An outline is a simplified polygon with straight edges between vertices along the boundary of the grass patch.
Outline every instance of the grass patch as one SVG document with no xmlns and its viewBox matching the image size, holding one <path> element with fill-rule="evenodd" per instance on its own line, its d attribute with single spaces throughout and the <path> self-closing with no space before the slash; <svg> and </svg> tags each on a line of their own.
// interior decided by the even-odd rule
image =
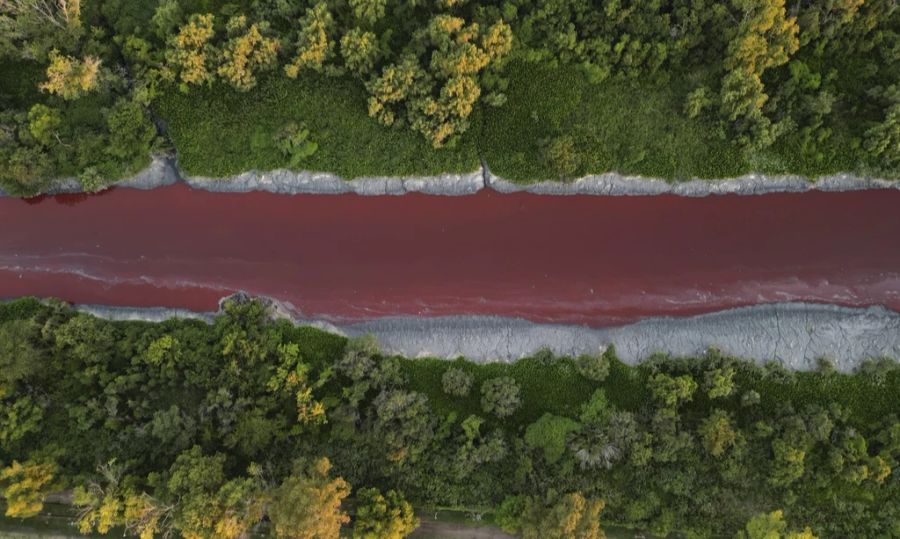
<svg viewBox="0 0 900 539">
<path fill-rule="evenodd" d="M 471 119 L 472 126 L 455 147 L 437 150 L 406 126 L 385 127 L 367 115 L 365 90 L 356 80 L 308 74 L 293 81 L 276 72 L 263 79 L 253 91 L 242 93 L 221 84 L 184 94 L 171 87 L 158 98 L 153 107 L 165 119 L 182 168 L 192 175 L 220 177 L 252 170 L 290 169 L 290 158 L 278 150 L 276 137 L 291 122 L 305 125 L 319 149 L 296 168 L 334 173 L 344 177 L 425 175 L 476 170 L 482 157 L 493 172 L 514 181 L 527 182 L 615 171 L 619 173 L 676 180 L 735 177 L 753 171 L 771 174 L 799 174 L 811 177 L 843 171 L 867 172 L 868 168 L 859 153 L 859 128 L 844 114 L 834 115 L 831 137 L 817 145 L 814 151 L 804 151 L 799 133 L 787 133 L 765 152 L 747 156 L 725 137 L 722 126 L 709 115 L 691 119 L 682 111 L 687 94 L 698 85 L 697 76 L 673 79 L 663 84 L 655 81 L 611 79 L 599 84 L 591 84 L 577 65 L 556 67 L 513 61 L 504 71 L 509 80 L 508 101 L 503 107 L 478 106 Z M 548 143 L 563 138 L 569 140 L 572 158 L 565 168 L 546 156 Z"/>
<path fill-rule="evenodd" d="M 633 80 L 610 79 L 600 84 L 591 84 L 578 66 L 553 67 L 513 61 L 505 70 L 509 79 L 508 102 L 500 108 L 485 107 L 479 138 L 479 149 L 492 171 L 511 180 L 524 182 L 558 178 L 561 171 L 542 155 L 548 142 L 563 136 L 571 137 L 576 167 L 566 177 L 613 171 L 622 173 L 676 180 L 735 177 L 754 171 L 770 174 L 796 174 L 812 177 L 846 171 L 867 172 L 869 168 L 859 154 L 860 124 L 848 110 L 831 116 L 831 137 L 804 152 L 799 133 L 787 133 L 763 153 L 747 156 L 725 138 L 718 121 L 708 117 L 688 118 L 682 109 L 687 95 L 697 86 L 696 77 L 675 78 L 662 85 L 649 79 Z"/>
<path fill-rule="evenodd" d="M 45 78 L 45 68 L 38 63 L 5 58 L 0 61 L 0 105 L 5 109 L 19 109 L 26 110 L 39 101 L 41 96 L 38 86 Z"/>
<path fill-rule="evenodd" d="M 379 175 L 397 176 L 449 172 L 470 172 L 480 166 L 473 136 L 464 137 L 456 147 L 436 151 L 418 134 L 405 127 L 385 127 L 367 115 L 365 90 L 358 83 L 349 79 L 309 75 L 293 80 L 274 74 L 263 80 L 252 92 L 242 93 L 221 85 L 184 94 L 173 89 L 164 93 L 155 103 L 156 110 L 167 122 L 169 135 L 178 152 L 180 166 L 190 174 L 216 177 L 234 174 L 253 169 L 268 170 L 288 167 L 289 159 L 276 148 L 276 136 L 290 122 L 303 123 L 310 131 L 310 140 L 318 144 L 318 150 L 302 162 L 302 169 L 332 172 L 346 178 Z"/>
<path fill-rule="evenodd" d="M 864 424 L 875 424 L 885 417 L 898 412 L 896 395 L 900 395 L 900 372 L 894 369 L 879 380 L 864 374 L 848 374 L 836 372 L 796 372 L 794 380 L 782 382 L 759 378 L 749 384 L 760 393 L 762 403 L 773 406 L 790 399 L 799 410 L 812 404 L 826 408 L 833 403 L 837 403 L 848 412 L 851 418 Z"/>
<path fill-rule="evenodd" d="M 704 120 L 687 118 L 680 109 L 690 87 L 684 80 L 656 86 L 652 82 L 611 80 L 592 85 L 577 66 L 553 67 L 514 62 L 505 71 L 509 80 L 508 101 L 503 107 L 486 110 L 479 140 L 481 150 L 493 172 L 519 182 L 559 177 L 559 172 L 541 156 L 545 140 L 564 135 L 572 136 L 578 160 L 573 176 L 611 171 L 674 179 L 728 177 L 742 174 L 748 169 L 736 147 L 716 136 L 714 126 Z"/>
<path fill-rule="evenodd" d="M 512 376 L 521 387 L 522 405 L 511 417 L 501 423 L 515 430 L 521 430 L 548 412 L 557 415 L 577 418 L 583 405 L 597 389 L 603 388 L 610 402 L 624 410 L 637 410 L 648 400 L 647 393 L 642 382 L 643 373 L 616 360 L 612 363 L 609 377 L 601 383 L 591 381 L 578 374 L 571 358 L 558 358 L 546 360 L 534 356 L 512 363 L 494 363 L 478 364 L 462 359 L 451 361 L 430 358 L 426 359 L 401 359 L 401 363 L 411 389 L 426 394 L 432 406 L 438 414 L 446 415 L 454 411 L 460 421 L 473 414 L 496 421 L 481 410 L 481 385 L 488 379 L 503 376 Z M 470 394 L 466 397 L 457 397 L 446 394 L 443 390 L 441 378 L 444 372 L 451 367 L 461 368 L 473 376 L 474 380 Z"/>
</svg>

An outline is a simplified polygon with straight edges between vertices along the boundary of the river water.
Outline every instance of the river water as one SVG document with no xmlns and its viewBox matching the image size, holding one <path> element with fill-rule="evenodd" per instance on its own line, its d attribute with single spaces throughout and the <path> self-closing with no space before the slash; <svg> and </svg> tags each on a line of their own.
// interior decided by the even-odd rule
<svg viewBox="0 0 900 539">
<path fill-rule="evenodd" d="M 750 304 L 799 300 L 857 306 L 880 304 L 900 311 L 900 190 L 684 198 L 673 196 L 630 197 L 506 195 L 485 191 L 462 197 L 427 196 L 279 195 L 260 192 L 235 194 L 200 191 L 179 184 L 149 191 L 116 188 L 99 195 L 65 195 L 27 200 L 0 197 L 0 298 L 25 295 L 54 296 L 74 302 L 213 310 L 219 298 L 237 290 L 274 297 L 292 305 L 298 315 L 344 321 L 398 315 L 499 314 L 544 321 L 610 325 L 658 315 L 688 315 Z"/>
</svg>

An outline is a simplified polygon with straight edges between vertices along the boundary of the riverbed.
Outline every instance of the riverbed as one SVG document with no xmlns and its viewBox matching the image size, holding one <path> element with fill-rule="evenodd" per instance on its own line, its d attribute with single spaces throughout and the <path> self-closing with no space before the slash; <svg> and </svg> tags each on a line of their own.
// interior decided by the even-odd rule
<svg viewBox="0 0 900 539">
<path fill-rule="evenodd" d="M 791 193 L 690 198 L 667 195 L 650 197 L 550 196 L 484 191 L 460 198 L 410 194 L 400 197 L 279 195 L 263 192 L 217 194 L 177 184 L 151 190 L 113 189 L 98 195 L 61 195 L 28 200 L 0 198 L 0 298 L 24 295 L 55 296 L 77 303 L 178 307 L 201 311 L 214 310 L 219 298 L 238 290 L 273 297 L 287 304 L 298 317 L 349 323 L 397 316 L 499 315 L 547 323 L 612 326 L 658 316 L 688 316 L 755 304 L 800 301 L 858 307 L 877 305 L 900 311 L 900 190 Z"/>
</svg>

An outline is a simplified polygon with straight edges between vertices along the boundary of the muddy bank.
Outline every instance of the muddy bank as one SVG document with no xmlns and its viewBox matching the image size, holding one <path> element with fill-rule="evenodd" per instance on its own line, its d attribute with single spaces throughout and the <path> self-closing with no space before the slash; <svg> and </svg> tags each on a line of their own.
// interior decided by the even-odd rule
<svg viewBox="0 0 900 539">
<path fill-rule="evenodd" d="M 501 193 L 525 192 L 546 195 L 573 195 L 636 196 L 669 194 L 678 196 L 699 197 L 724 194 L 755 195 L 771 193 L 819 191 L 852 191 L 872 189 L 900 189 L 900 182 L 882 179 L 855 176 L 851 174 L 836 174 L 811 179 L 794 175 L 774 175 L 748 174 L 736 178 L 720 179 L 694 179 L 687 181 L 668 181 L 661 179 L 624 175 L 613 172 L 582 177 L 569 182 L 545 181 L 530 183 L 516 183 L 494 175 L 486 168 L 484 172 L 486 187 Z"/>
<path fill-rule="evenodd" d="M 570 355 L 597 351 L 613 343 L 621 360 L 635 364 L 658 352 L 676 355 L 697 355 L 714 346 L 727 354 L 761 362 L 776 361 L 797 371 L 815 369 L 820 358 L 828 359 L 841 371 L 851 371 L 866 359 L 882 357 L 900 358 L 900 314 L 877 306 L 863 309 L 814 304 L 786 303 L 754 306 L 689 317 L 657 317 L 622 326 L 605 328 L 535 323 L 523 319 L 491 316 L 408 317 L 386 318 L 339 326 L 316 320 L 293 320 L 298 324 L 311 325 L 348 336 L 375 334 L 385 351 L 415 357 L 467 358 L 483 362 L 510 362 L 531 354 L 542 348 L 549 348 L 559 355 Z M 210 321 L 214 313 L 199 314 L 181 310 L 108 307 L 81 305 L 76 309 L 109 319 L 158 321 L 170 317 L 191 317 Z M 270 300 L 270 311 L 276 316 L 288 316 L 288 309 Z"/>
<path fill-rule="evenodd" d="M 810 304 L 777 304 L 741 308 L 684 318 L 651 318 L 629 325 L 607 328 L 591 328 L 580 326 L 539 324 L 520 319 L 497 317 L 450 317 L 430 319 L 414 319 L 404 318 L 377 320 L 343 328 L 348 335 L 375 334 L 386 350 L 410 356 L 466 357 L 481 361 L 513 361 L 546 346 L 558 354 L 571 355 L 595 351 L 609 344 L 615 344 L 619 358 L 628 363 L 638 363 L 658 351 L 675 355 L 697 355 L 714 346 L 727 354 L 762 362 L 775 360 L 792 369 L 801 370 L 815 369 L 818 358 L 828 358 L 841 371 L 851 371 L 863 360 L 876 357 L 900 358 L 900 314 L 878 307 L 859 309 Z"/>
<path fill-rule="evenodd" d="M 548 180 L 528 183 L 514 182 L 495 175 L 485 166 L 468 173 L 447 173 L 435 176 L 392 177 L 388 176 L 361 177 L 348 180 L 336 175 L 324 172 L 283 170 L 259 171 L 252 170 L 231 176 L 215 178 L 182 174 L 173 158 L 155 155 L 148 167 L 135 176 L 115 182 L 111 186 L 150 189 L 182 181 L 194 188 L 217 192 L 240 192 L 263 191 L 282 194 L 342 194 L 353 193 L 364 196 L 397 195 L 412 193 L 457 196 L 473 194 L 483 189 L 504 193 L 524 192 L 547 195 L 647 196 L 668 194 L 680 196 L 697 197 L 719 194 L 755 195 L 768 193 L 822 191 L 851 191 L 873 189 L 900 189 L 900 181 L 896 181 L 845 174 L 830 175 L 812 179 L 794 175 L 772 175 L 752 174 L 726 179 L 694 179 L 687 181 L 668 181 L 663 179 L 624 175 L 614 172 L 586 176 L 566 182 Z M 75 178 L 59 180 L 46 194 L 74 193 L 81 192 L 81 185 Z"/>
<path fill-rule="evenodd" d="M 484 187 L 482 170 L 478 170 L 464 174 L 453 174 L 449 173 L 431 177 L 363 177 L 347 181 L 338 176 L 327 173 L 300 171 L 296 172 L 280 169 L 266 172 L 250 171 L 234 176 L 222 178 L 211 178 L 196 176 L 186 176 L 185 180 L 191 187 L 218 192 L 238 192 L 261 191 L 284 194 L 340 194 L 353 193 L 364 196 L 399 195 L 410 193 L 421 193 L 435 195 L 466 195 L 476 193 Z"/>
<path fill-rule="evenodd" d="M 633 196 L 666 194 L 694 197 L 722 194 L 737 194 L 748 195 L 785 192 L 826 191 L 851 191 L 871 189 L 900 189 L 900 182 L 845 174 L 825 176 L 812 180 L 799 176 L 771 176 L 751 174 L 729 179 L 696 179 L 680 182 L 611 173 L 585 176 L 569 182 L 545 181 L 526 183 L 513 182 L 492 174 L 486 165 L 478 170 L 464 174 L 447 174 L 425 177 L 365 177 L 347 180 L 329 173 L 303 171 L 275 170 L 266 172 L 252 171 L 224 178 L 212 178 L 197 176 L 184 176 L 186 183 L 195 188 L 223 192 L 245 192 L 258 190 L 286 194 L 334 194 L 353 193 L 366 196 L 418 193 L 455 196 L 472 194 L 484 189 L 503 193 L 524 192 L 548 195 L 572 195 Z"/>
</svg>

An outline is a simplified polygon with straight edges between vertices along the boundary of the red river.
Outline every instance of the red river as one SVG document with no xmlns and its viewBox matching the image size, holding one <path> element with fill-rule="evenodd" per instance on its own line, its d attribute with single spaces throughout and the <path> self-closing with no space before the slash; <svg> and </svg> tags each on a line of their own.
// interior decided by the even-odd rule
<svg viewBox="0 0 900 539">
<path fill-rule="evenodd" d="M 72 302 L 214 310 L 219 297 L 238 290 L 279 298 L 304 316 L 344 321 L 395 315 L 503 314 L 536 320 L 606 325 L 657 315 L 686 315 L 763 302 L 808 301 L 857 306 L 881 304 L 900 311 L 900 190 L 685 198 L 672 196 L 630 197 L 505 195 L 484 191 L 472 196 L 452 197 L 418 195 L 367 197 L 352 195 L 287 196 L 260 192 L 232 194 L 197 191 L 180 184 L 153 190 L 113 189 L 101 195 L 44 197 L 27 201 L 0 197 L 0 297 L 30 295 L 59 297 Z"/>
</svg>

